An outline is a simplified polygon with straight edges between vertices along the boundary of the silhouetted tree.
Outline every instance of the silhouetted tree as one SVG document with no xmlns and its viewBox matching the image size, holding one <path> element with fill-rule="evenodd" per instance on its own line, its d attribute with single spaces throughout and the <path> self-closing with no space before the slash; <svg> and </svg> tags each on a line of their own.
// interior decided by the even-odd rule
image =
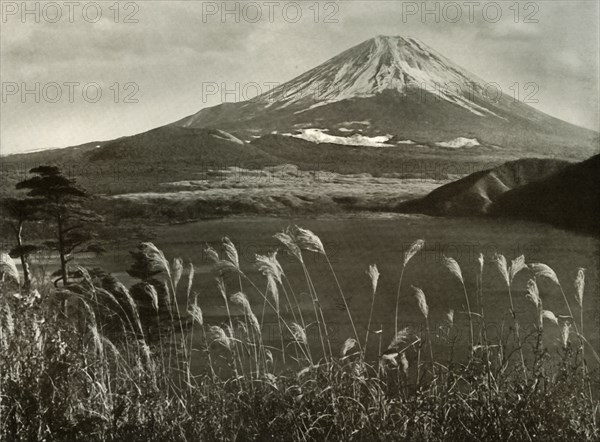
<svg viewBox="0 0 600 442">
<path fill-rule="evenodd" d="M 95 242 L 96 235 L 89 225 L 99 221 L 103 218 L 94 211 L 85 207 L 85 202 L 91 199 L 91 195 L 74 181 L 63 176 L 58 168 L 53 166 L 39 166 L 29 171 L 36 176 L 20 182 L 16 185 L 16 189 L 27 189 L 29 197 L 44 200 L 41 206 L 44 217 L 56 224 L 56 239 L 45 243 L 49 248 L 58 252 L 60 260 L 60 269 L 57 273 L 58 278 L 54 281 L 55 285 L 62 280 L 63 285 L 67 285 L 69 280 L 68 267 L 69 262 L 73 260 L 74 254 L 86 252 L 100 253 L 105 250 Z"/>
</svg>

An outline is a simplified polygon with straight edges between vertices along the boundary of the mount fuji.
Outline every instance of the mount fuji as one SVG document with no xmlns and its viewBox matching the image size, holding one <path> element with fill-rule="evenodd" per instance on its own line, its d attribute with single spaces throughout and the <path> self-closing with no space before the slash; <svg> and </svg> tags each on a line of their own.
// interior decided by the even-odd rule
<svg viewBox="0 0 600 442">
<path fill-rule="evenodd" d="M 416 146 L 421 146 L 420 153 L 475 148 L 475 153 L 497 156 L 545 156 L 582 159 L 596 153 L 598 134 L 547 115 L 501 92 L 498 87 L 477 77 L 415 38 L 378 36 L 349 49 L 294 79 L 249 101 L 223 104 L 204 109 L 175 123 L 182 128 L 218 128 L 259 146 L 266 142 L 269 146 L 287 142 L 286 137 L 294 137 L 317 143 L 375 146 L 397 146 L 409 151 Z"/>
<path fill-rule="evenodd" d="M 495 166 L 507 161 L 530 157 L 580 161 L 598 153 L 599 134 L 552 117 L 504 94 L 491 93 L 488 84 L 415 38 L 378 36 L 349 49 L 292 80 L 251 100 L 209 107 L 173 123 L 139 134 L 106 141 L 97 141 L 73 147 L 5 157 L 6 170 L 11 170 L 10 162 L 25 167 L 29 164 L 51 164 L 81 172 L 81 180 L 93 190 L 102 193 L 141 191 L 164 182 L 196 177 L 200 170 L 234 167 L 257 169 L 270 165 L 292 164 L 303 170 L 322 170 L 345 174 L 369 173 L 375 176 L 389 175 L 399 177 L 423 176 L 444 179 Z M 117 172 L 118 180 L 107 177 L 106 170 Z M 88 170 L 98 171 L 97 175 L 89 175 Z"/>
</svg>

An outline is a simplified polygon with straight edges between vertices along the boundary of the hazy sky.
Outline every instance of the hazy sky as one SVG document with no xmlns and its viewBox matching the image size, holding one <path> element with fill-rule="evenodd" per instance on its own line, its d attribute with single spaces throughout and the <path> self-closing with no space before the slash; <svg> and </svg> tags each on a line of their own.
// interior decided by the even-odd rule
<svg viewBox="0 0 600 442">
<path fill-rule="evenodd" d="M 2 96 L 0 107 L 0 153 L 4 154 L 46 147 L 61 147 L 142 132 L 174 121 L 222 101 L 221 90 L 235 90 L 238 83 L 240 92 L 226 95 L 228 101 L 255 94 L 257 84 L 266 91 L 269 83 L 283 83 L 342 51 L 378 34 L 414 36 L 485 80 L 500 84 L 504 92 L 513 95 L 518 88 L 521 98 L 535 91 L 526 83 L 535 83 L 538 89 L 534 96 L 539 102 L 532 106 L 572 123 L 598 130 L 599 122 L 599 4 L 597 0 L 578 2 L 543 1 L 533 2 L 473 2 L 470 7 L 466 2 L 427 2 L 426 9 L 440 12 L 424 15 L 423 2 L 379 1 L 341 1 L 336 6 L 329 2 L 241 2 L 160 1 L 120 2 L 117 18 L 113 1 L 85 2 L 26 2 L 30 11 L 22 11 L 22 2 L 1 0 L 0 49 Z M 233 12 L 223 17 L 224 7 Z M 219 92 L 207 97 L 210 88 Z"/>
</svg>

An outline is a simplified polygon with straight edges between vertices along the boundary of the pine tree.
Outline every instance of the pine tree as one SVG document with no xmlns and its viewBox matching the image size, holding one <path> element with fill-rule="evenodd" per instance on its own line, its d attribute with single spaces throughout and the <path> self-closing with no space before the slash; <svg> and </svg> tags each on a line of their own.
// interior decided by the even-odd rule
<svg viewBox="0 0 600 442">
<path fill-rule="evenodd" d="M 58 252 L 60 260 L 60 268 L 56 275 L 55 286 L 60 280 L 64 286 L 68 285 L 69 279 L 68 266 L 76 254 L 86 252 L 101 253 L 105 250 L 95 241 L 96 234 L 89 228 L 91 224 L 101 221 L 102 217 L 94 211 L 86 207 L 85 203 L 91 200 L 91 195 L 74 181 L 63 176 L 59 169 L 53 166 L 39 166 L 29 171 L 36 176 L 20 182 L 16 185 L 16 189 L 27 189 L 29 197 L 42 200 L 41 210 L 45 217 L 56 225 L 56 239 L 45 242 L 47 247 Z"/>
</svg>

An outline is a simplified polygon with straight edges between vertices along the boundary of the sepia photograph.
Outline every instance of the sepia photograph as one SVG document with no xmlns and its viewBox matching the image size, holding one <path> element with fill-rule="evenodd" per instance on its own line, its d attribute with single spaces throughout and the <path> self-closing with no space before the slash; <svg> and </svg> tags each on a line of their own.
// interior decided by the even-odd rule
<svg viewBox="0 0 600 442">
<path fill-rule="evenodd" d="M 401 0 L 100 0 L 94 1 L 0 0 L 0 442 L 398 441 L 600 441 L 600 3 L 596 0 L 405 1 Z"/>
</svg>

